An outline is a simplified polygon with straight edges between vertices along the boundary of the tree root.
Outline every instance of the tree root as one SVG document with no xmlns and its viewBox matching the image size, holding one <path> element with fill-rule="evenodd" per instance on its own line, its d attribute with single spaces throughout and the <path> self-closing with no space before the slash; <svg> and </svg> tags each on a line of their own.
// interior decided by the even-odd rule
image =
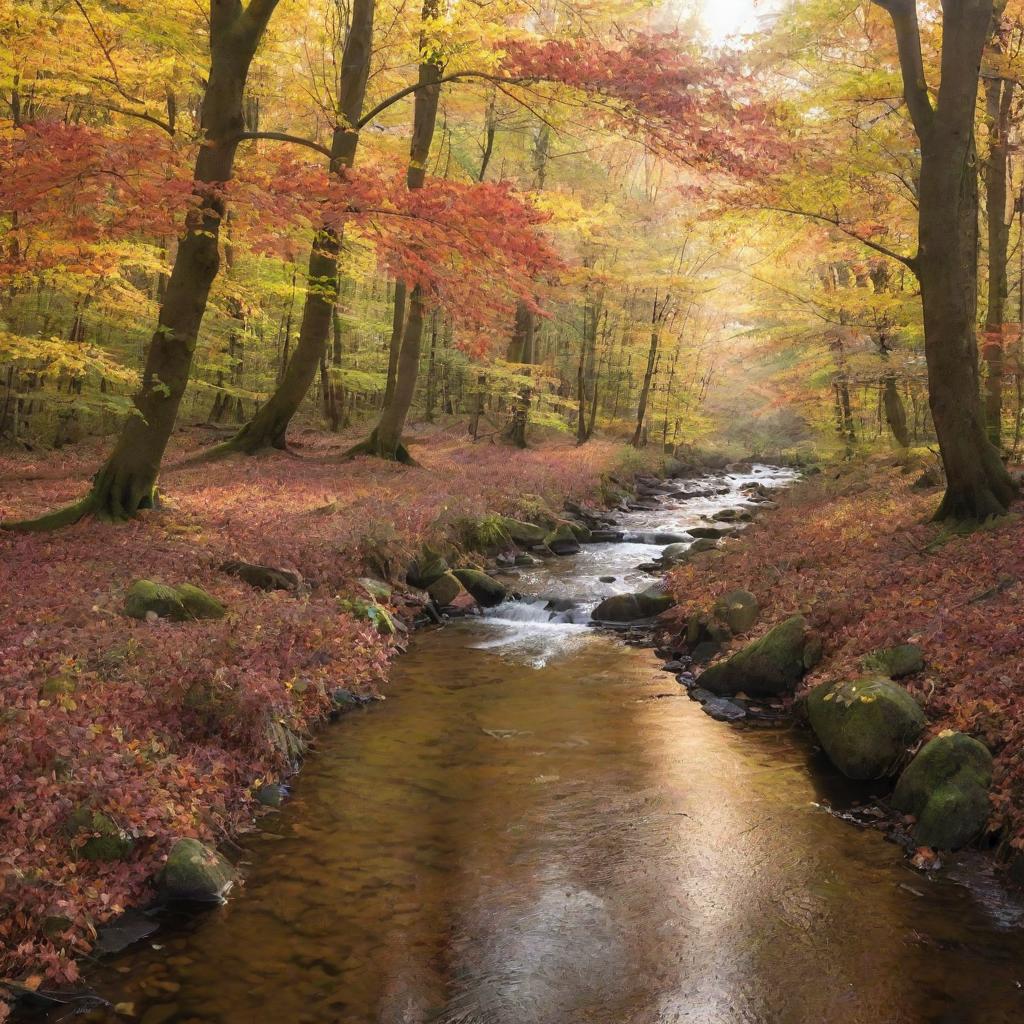
<svg viewBox="0 0 1024 1024">
<path fill-rule="evenodd" d="M 389 450 L 379 443 L 375 432 L 366 440 L 355 445 L 342 454 L 342 460 L 347 460 L 361 456 L 370 456 L 390 461 L 394 461 L 407 466 L 419 466 L 418 462 L 413 458 L 405 445 L 398 442 L 393 450 Z"/>
<path fill-rule="evenodd" d="M 91 513 L 95 512 L 97 503 L 94 495 L 90 493 L 84 498 L 72 504 L 32 519 L 0 521 L 0 528 L 6 531 L 26 533 L 52 531 L 76 524 Z"/>
</svg>

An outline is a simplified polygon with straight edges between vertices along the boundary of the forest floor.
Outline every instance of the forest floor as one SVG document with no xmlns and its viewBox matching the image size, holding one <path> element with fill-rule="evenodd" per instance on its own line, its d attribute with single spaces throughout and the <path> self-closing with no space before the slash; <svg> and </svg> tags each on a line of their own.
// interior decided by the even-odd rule
<svg viewBox="0 0 1024 1024">
<path fill-rule="evenodd" d="M 704 553 L 674 571 L 669 584 L 679 606 L 667 615 L 683 631 L 688 614 L 709 607 L 719 595 L 734 589 L 750 590 L 762 604 L 762 631 L 791 613 L 802 612 L 824 639 L 824 659 L 804 681 L 803 693 L 824 680 L 853 678 L 864 673 L 859 659 L 875 649 L 906 642 L 918 643 L 925 653 L 926 671 L 903 681 L 925 707 L 931 735 L 946 728 L 962 730 L 985 742 L 996 757 L 989 829 L 1000 839 L 1003 854 L 1024 851 L 1024 527 L 1019 509 L 968 533 L 930 522 L 942 490 L 911 487 L 921 468 L 900 467 L 890 458 L 848 463 L 805 479 L 778 497 L 781 507 L 726 542 L 721 550 Z"/>
<path fill-rule="evenodd" d="M 559 510 L 565 498 L 597 499 L 603 473 L 631 474 L 652 461 L 619 444 L 597 441 L 580 448 L 565 440 L 522 452 L 437 429 L 416 443 L 417 469 L 365 459 L 343 464 L 337 457 L 354 438 L 300 434 L 299 456 L 278 453 L 168 470 L 162 478 L 166 507 L 121 526 L 88 521 L 54 534 L 0 534 L 0 723 L 0 976 L 50 984 L 76 980 L 75 957 L 88 953 L 100 924 L 146 899 L 173 838 L 192 835 L 216 845 L 249 828 L 258 812 L 255 788 L 288 772 L 281 736 L 305 738 L 336 707 L 331 691 L 340 685 L 356 698 L 376 693 L 401 642 L 380 635 L 372 623 L 339 609 L 339 599 L 365 597 L 357 578 L 403 568 L 421 543 L 450 535 L 458 520 L 494 511 L 527 517 L 544 505 Z M 82 493 L 104 450 L 100 441 L 40 457 L 23 454 L 0 458 L 0 517 L 22 517 L 66 503 Z M 130 620 L 123 612 L 125 589 L 138 578 L 203 586 L 229 608 L 226 618 L 182 623 Z M 125 860 L 95 861 L 80 856 L 85 836 L 68 834 L 68 817 L 81 808 L 100 811 L 134 840 Z M 307 586 L 301 594 L 257 591 L 218 567 L 231 558 L 300 572 Z M 176 436 L 171 462 L 211 439 L 192 433 Z"/>
</svg>

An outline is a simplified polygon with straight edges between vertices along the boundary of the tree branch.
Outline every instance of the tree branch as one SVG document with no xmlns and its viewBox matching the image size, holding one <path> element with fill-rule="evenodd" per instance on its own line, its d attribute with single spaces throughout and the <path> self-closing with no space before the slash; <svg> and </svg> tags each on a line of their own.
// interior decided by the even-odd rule
<svg viewBox="0 0 1024 1024">
<path fill-rule="evenodd" d="M 846 227 L 839 219 L 815 212 L 780 206 L 764 205 L 760 209 L 802 217 L 831 225 L 849 237 L 861 243 L 875 251 L 906 266 L 917 276 L 919 261 L 918 257 L 901 254 L 879 243 L 858 234 L 850 228 Z"/>
<path fill-rule="evenodd" d="M 437 81 L 429 84 L 440 85 L 454 81 L 473 78 L 495 83 L 518 84 L 535 81 L 533 77 L 507 77 L 479 71 L 465 70 L 441 76 Z M 417 82 L 398 91 L 379 103 L 359 119 L 355 126 L 359 130 L 385 110 L 407 96 L 423 88 L 425 84 Z"/>
<path fill-rule="evenodd" d="M 330 148 L 312 140 L 301 137 L 279 132 L 255 131 L 257 132 L 243 132 L 235 135 L 233 141 L 238 142 L 264 139 L 289 143 L 302 146 L 313 150 L 331 159 L 332 155 Z"/>
<path fill-rule="evenodd" d="M 923 65 L 920 34 L 915 0 L 872 0 L 875 4 L 888 12 L 894 27 L 904 89 L 904 95 L 915 130 L 920 140 L 924 140 L 931 131 L 934 116 Z"/>
</svg>

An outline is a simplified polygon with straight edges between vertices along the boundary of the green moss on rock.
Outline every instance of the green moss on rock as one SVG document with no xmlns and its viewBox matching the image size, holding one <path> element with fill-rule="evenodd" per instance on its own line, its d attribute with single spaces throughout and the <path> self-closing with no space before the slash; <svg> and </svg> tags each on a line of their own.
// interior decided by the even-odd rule
<svg viewBox="0 0 1024 1024">
<path fill-rule="evenodd" d="M 882 673 L 896 679 L 922 671 L 924 667 L 923 651 L 918 645 L 909 643 L 874 651 L 863 659 L 864 668 L 869 671 Z"/>
<path fill-rule="evenodd" d="M 161 878 L 161 886 L 168 899 L 213 902 L 220 901 L 236 880 L 236 870 L 219 854 L 193 838 L 178 839 L 171 848 Z"/>
<path fill-rule="evenodd" d="M 462 585 L 476 600 L 479 604 L 485 607 L 493 607 L 505 601 L 508 595 L 505 587 L 484 572 L 473 569 L 456 569 L 452 573 Z"/>
<path fill-rule="evenodd" d="M 733 634 L 739 635 L 747 632 L 755 625 L 760 613 L 759 603 L 753 594 L 744 590 L 737 590 L 728 593 L 719 598 L 713 608 L 713 613 L 717 619 L 727 625 Z"/>
<path fill-rule="evenodd" d="M 134 841 L 132 837 L 117 826 L 115 822 L 107 815 L 81 806 L 73 812 L 67 823 L 67 829 L 74 838 L 87 833 L 92 834 L 78 849 L 79 855 L 90 861 L 117 861 L 125 859 L 134 848 Z"/>
<path fill-rule="evenodd" d="M 538 546 L 544 543 L 548 532 L 544 527 L 509 517 L 502 517 L 502 524 L 506 532 L 513 542 L 524 547 Z"/>
<path fill-rule="evenodd" d="M 226 614 L 225 606 L 202 588 L 187 583 L 176 587 L 145 579 L 134 582 L 127 591 L 124 606 L 126 615 L 144 621 L 149 613 L 175 621 L 186 621 L 196 619 L 220 619 Z"/>
<path fill-rule="evenodd" d="M 700 675 L 700 686 L 717 695 L 732 696 L 742 691 L 752 695 L 778 695 L 792 692 L 806 671 L 813 663 L 814 639 L 803 616 L 792 616 L 775 626 L 763 636 L 723 661 L 711 666 Z"/>
<path fill-rule="evenodd" d="M 544 541 L 548 548 L 557 555 L 566 555 L 575 554 L 580 551 L 580 544 L 574 532 L 568 523 L 563 522 L 559 524 L 545 536 Z"/>
<path fill-rule="evenodd" d="M 891 775 L 898 767 L 910 746 L 918 739 L 925 725 L 925 717 L 919 705 L 904 689 L 882 676 L 866 676 L 853 680 L 823 684 L 811 692 L 806 703 L 807 714 L 813 731 L 832 762 L 848 777 L 861 780 L 876 779 Z"/>
<path fill-rule="evenodd" d="M 900 778 L 893 796 L 893 804 L 898 810 L 915 816 L 914 840 L 919 845 L 942 849 L 959 849 L 969 844 L 985 829 L 989 815 L 988 792 L 992 776 L 992 755 L 982 743 L 962 733 L 947 731 L 928 742 L 906 768 Z"/>
<path fill-rule="evenodd" d="M 457 577 L 451 572 L 447 572 L 431 583 L 427 590 L 428 594 L 439 607 L 445 607 L 451 604 L 460 594 L 464 593 L 465 589 Z"/>
</svg>

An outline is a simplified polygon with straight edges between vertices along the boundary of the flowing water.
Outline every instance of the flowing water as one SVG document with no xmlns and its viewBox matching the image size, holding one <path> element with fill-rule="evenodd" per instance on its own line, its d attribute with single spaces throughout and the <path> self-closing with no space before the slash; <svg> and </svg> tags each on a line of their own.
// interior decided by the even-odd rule
<svg viewBox="0 0 1024 1024">
<path fill-rule="evenodd" d="M 936 879 L 917 874 L 881 835 L 837 820 L 828 808 L 842 808 L 852 796 L 794 728 L 735 728 L 709 720 L 651 654 L 584 626 L 588 607 L 605 594 L 651 584 L 635 567 L 661 551 L 644 533 L 680 531 L 719 509 L 738 505 L 737 487 L 753 479 L 784 484 L 788 474 L 763 468 L 755 475 L 717 478 L 731 493 L 702 499 L 666 501 L 661 509 L 621 517 L 635 543 L 593 545 L 524 573 L 515 586 L 536 598 L 502 605 L 487 617 L 420 634 L 395 666 L 390 700 L 350 715 L 322 735 L 285 808 L 244 844 L 246 884 L 223 908 L 168 924 L 140 945 L 93 968 L 88 979 L 110 1003 L 129 1003 L 142 1024 L 284 1022 L 291 1024 L 819 1024 L 997 1024 L 1024 1021 L 1024 908 L 999 888 L 978 858 L 955 858 Z M 577 605 L 552 613 L 541 597 Z M 112 1011 L 98 1010 L 89 1019 L 114 1020 Z"/>
</svg>

